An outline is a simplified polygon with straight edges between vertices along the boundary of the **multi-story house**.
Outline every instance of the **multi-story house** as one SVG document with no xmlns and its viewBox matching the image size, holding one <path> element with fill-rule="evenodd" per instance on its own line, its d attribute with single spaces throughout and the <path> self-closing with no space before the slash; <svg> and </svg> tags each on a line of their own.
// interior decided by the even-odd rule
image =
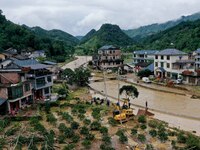
<svg viewBox="0 0 200 150">
<path fill-rule="evenodd" d="M 53 85 L 53 80 L 52 78 L 53 74 L 47 69 L 51 66 L 43 64 L 42 64 L 33 59 L 30 59 L 20 60 L 13 58 L 11 58 L 6 60 L 1 63 L 2 66 L 8 68 L 13 68 L 26 70 L 28 72 L 25 74 L 25 78 L 29 81 L 31 82 L 33 95 L 33 100 L 39 100 L 41 101 L 50 100 L 51 94 L 51 89 Z"/>
<path fill-rule="evenodd" d="M 186 69 L 190 71 L 194 70 L 194 60 L 190 59 L 188 54 L 176 49 L 166 49 L 155 53 L 154 60 L 154 72 L 155 76 L 162 78 L 166 78 L 177 79 L 182 73 Z"/>
<path fill-rule="evenodd" d="M 121 50 L 118 48 L 114 46 L 110 45 L 108 45 L 101 47 L 98 51 L 98 56 L 94 59 L 93 60 L 95 65 L 101 69 L 105 69 L 112 68 L 122 67 L 123 65 L 123 60 L 121 56 Z"/>
<path fill-rule="evenodd" d="M 141 50 L 137 51 L 134 51 L 133 54 L 133 64 L 136 64 L 140 62 L 153 63 L 154 61 L 154 56 L 156 52 L 159 52 L 156 50 Z"/>
<path fill-rule="evenodd" d="M 17 113 L 18 110 L 24 107 L 28 104 L 32 103 L 32 89 L 31 82 L 26 79 L 26 71 L 21 68 L 8 68 L 1 65 L 0 74 L 0 104 L 1 109 L 0 113 L 3 114 L 8 113 L 13 114 Z"/>
<path fill-rule="evenodd" d="M 187 69 L 182 72 L 184 83 L 191 85 L 198 85 L 199 87 L 200 83 L 200 49 L 197 49 L 197 50 L 193 52 L 192 57 L 193 58 L 194 58 L 195 63 L 194 63 L 195 65 L 194 70 L 187 70 Z"/>
</svg>

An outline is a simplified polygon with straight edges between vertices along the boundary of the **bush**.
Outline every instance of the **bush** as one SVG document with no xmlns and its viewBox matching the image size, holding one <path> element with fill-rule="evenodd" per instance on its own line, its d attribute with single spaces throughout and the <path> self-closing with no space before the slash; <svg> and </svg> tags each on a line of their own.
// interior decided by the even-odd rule
<svg viewBox="0 0 200 150">
<path fill-rule="evenodd" d="M 47 114 L 46 118 L 47 116 L 47 121 L 54 125 L 55 125 L 57 120 L 51 112 L 50 114 Z"/>
<path fill-rule="evenodd" d="M 165 142 L 168 138 L 168 136 L 166 132 L 162 130 L 163 131 L 158 131 L 158 136 L 161 141 L 161 142 Z"/>
<path fill-rule="evenodd" d="M 146 123 L 146 116 L 142 115 L 138 117 L 138 122 L 142 123 Z"/>
<path fill-rule="evenodd" d="M 79 123 L 78 123 L 74 121 L 74 122 L 71 123 L 71 128 L 74 129 L 78 129 L 79 125 Z"/>
<path fill-rule="evenodd" d="M 64 144 L 64 142 L 66 138 L 66 136 L 62 134 L 58 136 L 58 141 L 60 144 Z"/>
<path fill-rule="evenodd" d="M 116 135 L 120 136 L 123 135 L 124 135 L 124 130 L 120 129 L 118 129 L 118 132 L 117 130 Z"/>
<path fill-rule="evenodd" d="M 74 132 L 72 128 L 66 128 L 64 132 L 65 136 L 68 138 L 72 138 L 74 136 Z"/>
<path fill-rule="evenodd" d="M 90 125 L 91 121 L 92 120 L 86 119 L 84 119 L 83 122 L 85 125 Z"/>
<path fill-rule="evenodd" d="M 145 135 L 141 134 L 138 134 L 138 140 L 141 142 L 145 142 L 146 140 L 146 139 Z"/>
<path fill-rule="evenodd" d="M 90 133 L 86 135 L 85 139 L 90 140 L 90 141 L 94 140 L 94 135 Z"/>
<path fill-rule="evenodd" d="M 11 128 L 7 130 L 5 134 L 6 136 L 10 136 L 15 134 L 19 129 L 17 128 Z"/>
<path fill-rule="evenodd" d="M 81 114 L 78 114 L 78 118 L 81 120 L 84 120 L 85 119 L 85 115 Z"/>
<path fill-rule="evenodd" d="M 127 136 L 123 134 L 123 135 L 120 136 L 119 139 L 121 143 L 124 143 L 128 141 L 128 140 Z"/>
<path fill-rule="evenodd" d="M 141 78 L 143 77 L 147 77 L 151 75 L 153 73 L 148 69 L 143 70 L 139 71 L 137 75 Z"/>
<path fill-rule="evenodd" d="M 73 143 L 77 143 L 79 141 L 80 137 L 79 135 L 74 135 L 71 139 Z"/>
<path fill-rule="evenodd" d="M 71 122 L 73 121 L 73 118 L 69 113 L 65 112 L 63 113 L 62 114 L 62 118 L 66 120 L 66 121 L 70 123 Z"/>
<path fill-rule="evenodd" d="M 113 126 L 116 126 L 118 123 L 114 118 L 110 117 L 108 119 L 108 123 Z"/>
<path fill-rule="evenodd" d="M 153 129 L 154 130 L 150 130 L 149 133 L 152 137 L 156 137 L 157 135 L 157 131 Z"/>
<path fill-rule="evenodd" d="M 50 112 L 50 107 L 51 109 L 50 105 L 50 104 L 51 103 L 47 102 L 45 104 L 45 111 L 48 115 Z"/>
<path fill-rule="evenodd" d="M 108 128 L 106 127 L 101 127 L 100 130 L 100 132 L 104 135 L 108 133 Z"/>
<path fill-rule="evenodd" d="M 73 144 L 69 144 L 62 149 L 64 150 L 71 150 L 75 149 L 75 145 Z"/>
<path fill-rule="evenodd" d="M 91 141 L 90 141 L 86 139 L 82 142 L 82 145 L 87 149 L 89 149 L 91 146 Z"/>
<path fill-rule="evenodd" d="M 64 123 L 60 123 L 59 127 L 58 128 L 61 133 L 64 133 L 67 127 L 66 127 Z"/>
<path fill-rule="evenodd" d="M 176 136 L 178 134 L 174 131 L 169 131 L 168 134 L 170 136 Z"/>
<path fill-rule="evenodd" d="M 101 124 L 97 121 L 93 121 L 95 122 L 92 122 L 90 126 L 91 130 L 98 130 L 96 131 L 100 130 Z"/>
<path fill-rule="evenodd" d="M 95 109 L 94 107 L 92 114 L 93 118 L 99 120 L 101 116 L 101 112 L 100 114 L 101 108 L 96 107 Z"/>
<path fill-rule="evenodd" d="M 106 145 L 111 144 L 111 137 L 107 135 L 104 135 L 102 139 L 102 140 Z"/>
<path fill-rule="evenodd" d="M 115 149 L 105 144 L 101 144 L 100 147 L 101 150 L 115 150 Z"/>
<path fill-rule="evenodd" d="M 186 143 L 186 137 L 183 132 L 180 132 L 177 136 L 177 142 L 182 143 Z"/>
<path fill-rule="evenodd" d="M 81 134 L 84 135 L 85 135 L 89 134 L 89 129 L 87 127 L 83 126 L 80 131 Z"/>
<path fill-rule="evenodd" d="M 195 136 L 196 135 L 189 134 L 188 138 L 186 140 L 186 148 L 189 149 L 194 149 L 199 150 L 200 148 L 200 141 L 199 137 Z"/>
<path fill-rule="evenodd" d="M 139 127 L 143 130 L 144 130 L 148 127 L 144 124 L 143 124 Z"/>
<path fill-rule="evenodd" d="M 154 150 L 153 145 L 149 144 L 147 144 L 145 150 Z"/>
<path fill-rule="evenodd" d="M 131 133 L 132 135 L 136 135 L 137 133 L 137 129 L 133 128 L 132 130 L 131 128 Z"/>
<path fill-rule="evenodd" d="M 149 127 L 156 128 L 158 123 L 158 121 L 154 120 L 150 120 L 148 123 Z"/>
</svg>

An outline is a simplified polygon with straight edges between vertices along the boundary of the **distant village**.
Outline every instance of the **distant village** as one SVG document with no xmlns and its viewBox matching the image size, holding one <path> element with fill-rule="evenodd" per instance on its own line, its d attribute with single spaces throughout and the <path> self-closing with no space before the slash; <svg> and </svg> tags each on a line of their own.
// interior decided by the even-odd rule
<svg viewBox="0 0 200 150">
<path fill-rule="evenodd" d="M 54 81 L 60 78 L 60 72 L 62 72 L 62 69 L 58 67 L 57 63 L 49 61 L 43 61 L 42 63 L 37 60 L 37 58 L 42 57 L 46 58 L 45 51 L 41 50 L 36 51 L 32 52 L 22 52 L 19 54 L 16 49 L 10 49 L 3 51 L 0 55 L 0 111 L 1 109 L 0 115 L 6 114 L 15 115 L 18 111 L 20 109 L 27 107 L 36 101 L 38 102 L 42 102 L 51 100 L 56 101 L 57 97 L 52 95 L 52 91 L 53 81 Z M 98 54 L 93 56 L 92 63 L 94 68 L 101 70 L 106 70 L 108 71 L 114 68 L 120 68 L 129 72 L 138 74 L 137 73 L 143 70 L 149 70 L 154 78 L 155 79 L 161 82 L 166 81 L 172 81 L 176 83 L 179 83 L 197 86 L 200 85 L 200 49 L 197 50 L 191 53 L 185 53 L 181 51 L 176 49 L 152 50 L 143 50 L 133 51 L 132 62 L 125 64 L 123 59 L 121 50 L 117 47 L 110 45 L 105 45 L 98 50 Z"/>
</svg>

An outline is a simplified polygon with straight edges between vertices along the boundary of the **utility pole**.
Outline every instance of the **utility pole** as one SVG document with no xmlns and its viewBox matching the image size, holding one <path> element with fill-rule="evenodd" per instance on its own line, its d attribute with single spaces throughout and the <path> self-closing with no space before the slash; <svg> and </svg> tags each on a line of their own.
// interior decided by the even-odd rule
<svg viewBox="0 0 200 150">
<path fill-rule="evenodd" d="M 118 84 L 118 103 L 120 106 L 120 91 L 119 93 L 120 85 L 120 73 L 119 75 L 120 71 L 120 67 L 119 66 L 117 74 Z"/>
<path fill-rule="evenodd" d="M 106 84 L 105 73 L 105 69 L 103 67 L 103 72 L 104 84 L 104 93 L 106 101 L 107 101 L 107 89 Z"/>
</svg>

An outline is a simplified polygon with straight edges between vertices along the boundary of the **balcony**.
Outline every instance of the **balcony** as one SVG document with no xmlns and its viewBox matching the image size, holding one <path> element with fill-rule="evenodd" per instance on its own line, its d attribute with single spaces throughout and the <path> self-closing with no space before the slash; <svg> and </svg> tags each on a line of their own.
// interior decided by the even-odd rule
<svg viewBox="0 0 200 150">
<path fill-rule="evenodd" d="M 8 99 L 13 100 L 19 98 L 23 96 L 23 86 L 14 86 L 12 87 L 8 87 Z"/>
</svg>

